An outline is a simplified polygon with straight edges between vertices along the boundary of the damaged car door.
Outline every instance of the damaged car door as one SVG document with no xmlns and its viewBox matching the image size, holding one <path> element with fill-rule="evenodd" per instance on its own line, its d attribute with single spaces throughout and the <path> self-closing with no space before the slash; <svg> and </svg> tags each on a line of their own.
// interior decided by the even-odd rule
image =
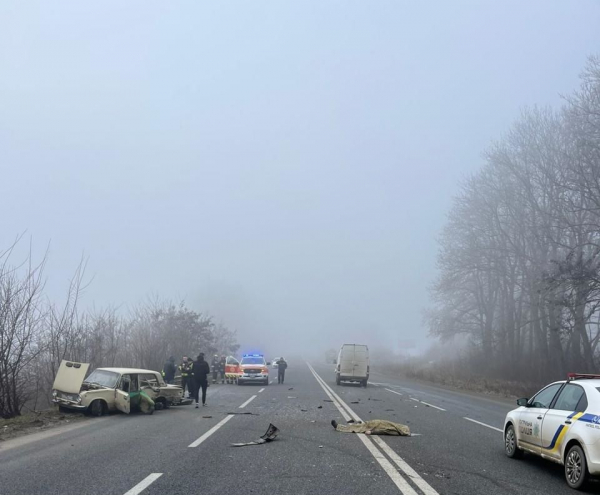
<svg viewBox="0 0 600 495">
<path fill-rule="evenodd" d="M 123 375 L 120 382 L 119 386 L 115 391 L 115 408 L 124 413 L 129 414 L 131 409 L 130 400 L 130 396 L 131 388 L 132 384 L 130 375 Z"/>
</svg>

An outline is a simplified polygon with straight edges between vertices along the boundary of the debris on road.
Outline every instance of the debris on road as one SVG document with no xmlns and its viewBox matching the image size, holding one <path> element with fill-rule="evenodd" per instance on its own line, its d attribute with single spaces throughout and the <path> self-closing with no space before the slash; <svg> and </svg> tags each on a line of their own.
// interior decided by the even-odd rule
<svg viewBox="0 0 600 495">
<path fill-rule="evenodd" d="M 384 400 L 374 398 L 370 398 L 369 396 L 368 400 L 373 401 L 382 401 Z"/>
<path fill-rule="evenodd" d="M 306 409 L 300 409 L 302 413 L 303 412 L 308 412 L 308 410 Z"/>
<path fill-rule="evenodd" d="M 322 409 L 323 407 L 324 406 L 320 405 L 316 408 L 318 409 Z"/>
<path fill-rule="evenodd" d="M 270 424 L 265 434 L 261 436 L 259 440 L 255 441 L 248 442 L 236 443 L 230 445 L 234 447 L 239 447 L 255 445 L 259 445 L 270 442 L 275 440 L 280 431 L 277 427 L 272 424 Z"/>
<path fill-rule="evenodd" d="M 210 419 L 213 417 L 210 415 L 206 415 L 201 417 L 204 419 Z"/>
<path fill-rule="evenodd" d="M 323 445 L 319 445 L 318 449 L 319 448 L 324 448 L 324 446 Z"/>
<path fill-rule="evenodd" d="M 351 404 L 358 404 L 361 402 L 357 401 L 352 401 Z"/>
<path fill-rule="evenodd" d="M 288 389 L 289 391 L 294 390 L 294 388 L 292 387 Z"/>
<path fill-rule="evenodd" d="M 395 410 L 393 409 L 387 409 L 384 411 L 388 412 L 392 412 Z"/>
<path fill-rule="evenodd" d="M 293 396 L 289 396 L 286 398 L 291 399 L 295 399 L 298 397 Z"/>
<path fill-rule="evenodd" d="M 229 412 L 224 414 L 231 415 L 254 415 L 258 416 L 259 415 L 258 413 L 248 412 Z"/>
<path fill-rule="evenodd" d="M 328 402 L 333 403 L 333 400 L 327 399 L 325 399 L 324 402 Z"/>
<path fill-rule="evenodd" d="M 334 419 L 331 423 L 335 430 L 340 432 L 357 433 L 362 433 L 368 435 L 380 435 L 403 436 L 409 436 L 411 435 L 409 427 L 405 425 L 384 420 L 370 420 L 365 422 L 343 425 L 338 424 Z"/>
</svg>

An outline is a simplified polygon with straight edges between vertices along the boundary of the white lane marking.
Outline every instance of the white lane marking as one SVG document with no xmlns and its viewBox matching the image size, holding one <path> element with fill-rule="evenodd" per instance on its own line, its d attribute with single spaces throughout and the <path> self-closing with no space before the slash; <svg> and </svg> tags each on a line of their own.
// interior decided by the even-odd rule
<svg viewBox="0 0 600 495">
<path fill-rule="evenodd" d="M 505 433 L 504 432 L 503 430 L 492 426 L 475 420 L 467 417 L 464 417 L 465 420 L 472 422 L 477 424 L 491 429 L 497 431 L 501 433 Z"/>
<path fill-rule="evenodd" d="M 266 388 L 261 388 L 258 392 L 258 393 L 262 393 L 265 389 Z"/>
<path fill-rule="evenodd" d="M 396 391 L 392 390 L 388 388 L 386 388 L 384 389 L 392 393 L 402 396 L 403 394 Z"/>
<path fill-rule="evenodd" d="M 378 444 L 382 449 L 394 462 L 421 490 L 426 495 L 438 495 L 436 491 L 420 477 L 418 473 L 413 470 L 393 449 L 378 436 L 373 436 L 372 440 Z M 412 436 L 420 436 L 420 434 L 415 434 Z"/>
<path fill-rule="evenodd" d="M 268 383 L 273 384 L 274 380 L 272 380 Z"/>
<path fill-rule="evenodd" d="M 437 409 L 441 411 L 446 411 L 446 410 L 442 408 L 431 404 L 417 399 L 415 398 L 411 398 L 411 400 L 415 401 L 430 407 Z"/>
<path fill-rule="evenodd" d="M 241 409 L 245 408 L 249 403 L 257 397 L 257 395 L 254 395 L 250 398 L 240 406 L 238 407 Z"/>
<path fill-rule="evenodd" d="M 143 480 L 128 491 L 123 495 L 138 495 L 155 481 L 162 476 L 163 473 L 152 473 Z"/>
<path fill-rule="evenodd" d="M 187 447 L 193 448 L 197 447 L 201 444 L 213 434 L 230 420 L 234 415 L 228 415 L 216 425 L 205 433 L 195 441 Z"/>
<path fill-rule="evenodd" d="M 368 444 L 377 451 L 372 442 L 376 440 L 378 445 L 387 452 L 389 451 L 393 452 L 393 456 L 389 454 L 392 459 L 405 474 L 427 495 L 440 495 L 434 489 L 399 456 L 379 437 L 375 436 L 359 435 L 356 434 L 372 453 L 371 449 Z M 358 415 L 330 388 L 316 372 L 308 362 L 307 364 L 309 368 L 326 393 L 334 403 L 346 421 L 353 419 L 356 421 L 362 421 Z M 416 494 L 412 487 L 401 477 L 399 472 L 382 456 L 383 460 L 389 463 L 395 474 L 393 478 L 379 458 L 376 458 L 382 467 L 390 477 L 401 493 L 411 495 Z M 397 481 L 396 475 L 400 476 L 401 482 Z M 385 450 L 383 444 L 387 447 Z"/>
<path fill-rule="evenodd" d="M 417 495 L 417 493 L 402 476 L 400 473 L 375 446 L 372 442 L 370 438 L 364 435 L 357 435 L 358 437 L 367 448 L 372 455 L 378 462 L 392 481 L 398 488 L 403 495 Z"/>
</svg>

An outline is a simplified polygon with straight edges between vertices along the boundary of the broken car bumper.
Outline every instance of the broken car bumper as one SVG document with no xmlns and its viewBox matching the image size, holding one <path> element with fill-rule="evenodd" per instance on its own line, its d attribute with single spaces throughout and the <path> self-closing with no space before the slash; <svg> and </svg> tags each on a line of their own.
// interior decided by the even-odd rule
<svg viewBox="0 0 600 495">
<path fill-rule="evenodd" d="M 52 401 L 53 403 L 63 407 L 75 410 L 84 411 L 87 409 L 87 406 L 68 401 L 55 398 Z"/>
</svg>

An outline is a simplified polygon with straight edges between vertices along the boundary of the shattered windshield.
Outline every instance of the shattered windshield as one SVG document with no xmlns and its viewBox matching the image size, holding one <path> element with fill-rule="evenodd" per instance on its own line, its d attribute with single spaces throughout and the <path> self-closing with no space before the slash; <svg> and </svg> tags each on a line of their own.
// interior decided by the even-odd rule
<svg viewBox="0 0 600 495">
<path fill-rule="evenodd" d="M 96 384 L 104 387 L 111 388 L 115 388 L 119 378 L 119 374 L 114 372 L 102 370 L 94 370 L 87 378 L 84 383 L 91 384 Z"/>
</svg>

